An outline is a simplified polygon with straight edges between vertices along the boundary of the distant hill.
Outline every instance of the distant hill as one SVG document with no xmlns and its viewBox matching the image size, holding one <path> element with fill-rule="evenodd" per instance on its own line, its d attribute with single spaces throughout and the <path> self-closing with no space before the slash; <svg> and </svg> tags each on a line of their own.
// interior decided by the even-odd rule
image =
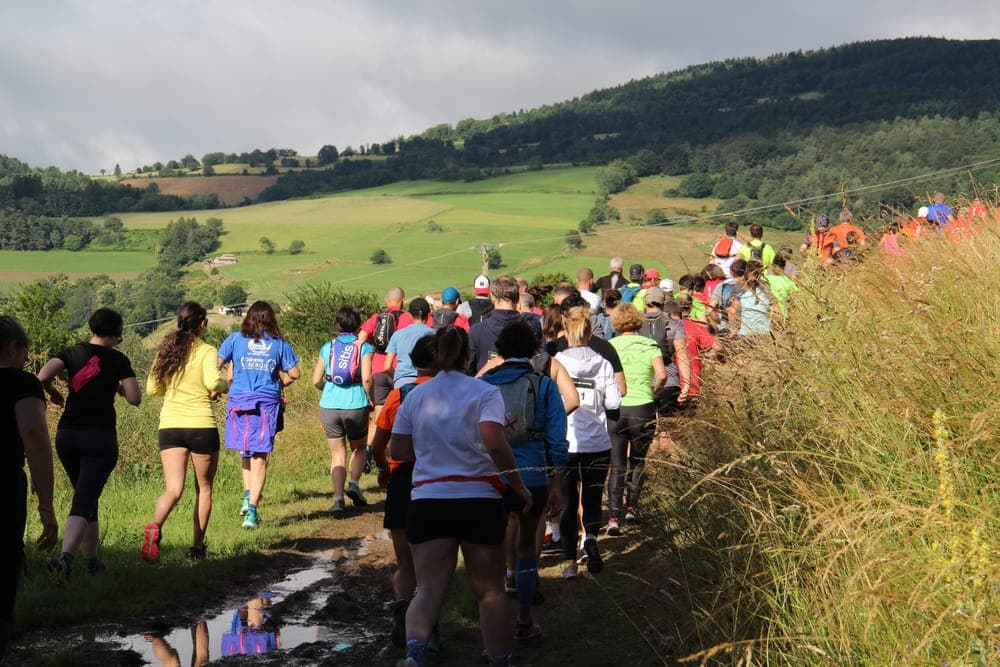
<svg viewBox="0 0 1000 667">
<path fill-rule="evenodd" d="M 219 202 L 228 206 L 238 205 L 256 199 L 263 190 L 275 184 L 278 176 L 220 175 L 203 177 L 155 177 L 122 179 L 121 184 L 139 189 L 146 189 L 152 182 L 156 184 L 161 194 L 178 196 L 184 198 L 200 195 L 216 194 Z"/>
</svg>

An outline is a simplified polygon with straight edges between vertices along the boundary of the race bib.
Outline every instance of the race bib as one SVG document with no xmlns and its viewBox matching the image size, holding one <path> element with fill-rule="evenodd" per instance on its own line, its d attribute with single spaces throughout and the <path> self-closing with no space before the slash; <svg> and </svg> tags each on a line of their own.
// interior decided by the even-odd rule
<svg viewBox="0 0 1000 667">
<path fill-rule="evenodd" d="M 577 378 L 573 377 L 572 380 L 577 389 L 581 408 L 586 408 L 596 413 L 598 407 L 597 402 L 598 395 L 596 388 L 596 383 L 593 379 Z"/>
</svg>

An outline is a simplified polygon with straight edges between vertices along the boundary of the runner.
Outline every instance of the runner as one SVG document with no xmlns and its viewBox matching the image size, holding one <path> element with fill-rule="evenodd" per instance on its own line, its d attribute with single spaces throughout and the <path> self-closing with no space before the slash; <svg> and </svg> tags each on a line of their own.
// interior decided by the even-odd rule
<svg viewBox="0 0 1000 667">
<path fill-rule="evenodd" d="M 569 456 L 564 486 L 565 504 L 560 522 L 564 560 L 561 566 L 561 577 L 572 580 L 579 574 L 576 559 L 579 540 L 578 511 L 583 508 L 584 546 L 588 570 L 596 574 L 602 570 L 604 563 L 597 544 L 597 537 L 603 520 L 601 502 L 610 464 L 611 440 L 608 431 L 607 411 L 618 411 L 622 402 L 615 371 L 611 364 L 591 347 L 589 309 L 583 303 L 566 311 L 565 322 L 567 346 L 555 356 L 566 368 L 578 388 L 581 406 L 568 418 Z"/>
<path fill-rule="evenodd" d="M 499 489 L 504 487 L 498 471 L 506 471 L 513 492 L 510 505 L 530 512 L 532 497 L 517 471 L 515 458 L 504 436 L 505 408 L 500 390 L 468 375 L 469 338 L 460 328 L 446 328 L 436 332 L 438 375 L 410 392 L 397 413 L 390 444 L 390 456 L 401 461 L 414 461 L 412 495 L 405 528 L 413 556 L 418 590 L 406 613 L 407 656 L 402 665 L 422 667 L 428 642 L 457 563 L 457 551 L 461 548 L 470 588 L 478 603 L 480 627 L 489 665 L 509 665 L 510 641 L 506 597 L 503 588 L 505 513 Z M 446 421 L 430 419 L 426 415 L 449 415 Z"/>
<path fill-rule="evenodd" d="M 541 546 L 538 542 L 538 530 L 543 512 L 561 508 L 563 476 L 567 460 L 567 418 L 558 388 L 550 378 L 535 371 L 531 361 L 540 345 L 529 324 L 522 320 L 514 320 L 505 326 L 496 340 L 496 350 L 505 362 L 481 376 L 483 380 L 500 388 L 504 398 L 507 422 L 505 429 L 516 460 L 520 476 L 532 495 L 531 511 L 510 516 L 507 530 L 508 552 L 506 586 L 508 592 L 516 591 L 518 614 L 514 637 L 518 640 L 530 640 L 541 636 L 541 629 L 531 616 L 538 580 L 538 559 Z M 510 550 L 516 551 L 516 561 L 511 558 Z"/>
<path fill-rule="evenodd" d="M 948 224 L 952 222 L 955 218 L 953 210 L 945 201 L 945 196 L 941 191 L 934 194 L 933 202 L 928 205 L 928 212 L 926 217 L 929 222 L 935 223 L 940 231 L 944 230 Z"/>
<path fill-rule="evenodd" d="M 594 335 L 591 329 L 591 334 L 588 338 L 587 345 L 604 358 L 611 364 L 620 395 L 625 395 L 626 390 L 625 379 L 620 359 L 614 347 L 609 342 Z M 566 317 L 571 309 L 583 306 L 589 307 L 583 299 L 577 295 L 571 295 L 562 301 L 559 306 L 561 319 L 561 334 L 556 338 L 547 342 L 544 349 L 550 356 L 557 357 L 559 352 L 566 350 L 570 346 L 566 334 Z M 610 419 L 617 419 L 617 409 Z"/>
<path fill-rule="evenodd" d="M 647 299 L 646 309 L 643 314 L 639 334 L 652 340 L 659 346 L 667 375 L 662 391 L 655 395 L 656 413 L 662 416 L 669 416 L 675 413 L 688 398 L 690 391 L 690 365 L 684 328 L 680 320 L 680 313 L 673 299 L 668 299 L 660 288 L 651 289 Z M 670 313 L 664 309 L 670 308 Z"/>
<path fill-rule="evenodd" d="M 2 552 L 4 565 L 0 579 L 0 661 L 5 660 L 12 628 L 16 597 L 20 580 L 25 572 L 24 538 L 27 516 L 28 479 L 23 469 L 26 461 L 31 475 L 31 489 L 37 496 L 39 518 L 43 531 L 35 543 L 39 549 L 48 553 L 58 542 L 58 525 L 53 507 L 54 475 L 44 392 L 36 377 L 24 369 L 29 363 L 29 338 L 20 324 L 10 316 L 0 316 L 0 438 L 4 442 L 0 489 L 5 515 L 2 525 Z"/>
<path fill-rule="evenodd" d="M 715 288 L 720 284 L 725 281 L 727 277 L 725 273 L 718 265 L 710 263 L 703 267 L 699 275 L 704 281 L 704 286 L 698 293 L 699 298 L 706 307 L 707 312 L 707 305 L 710 301 Z"/>
<path fill-rule="evenodd" d="M 609 274 L 603 276 L 597 280 L 596 287 L 602 297 L 609 291 L 615 289 L 619 289 L 624 286 L 626 282 L 622 275 L 624 260 L 620 257 L 613 257 L 610 261 L 609 270 Z"/>
<path fill-rule="evenodd" d="M 486 274 L 480 274 L 475 279 L 473 285 L 474 298 L 464 302 L 458 306 L 457 312 L 468 320 L 470 326 L 478 323 L 489 317 L 494 309 L 494 305 L 491 299 L 491 280 Z"/>
<path fill-rule="evenodd" d="M 577 288 L 578 292 L 590 306 L 592 314 L 596 314 L 599 310 L 601 303 L 601 297 L 593 291 L 594 287 L 594 276 L 593 271 L 589 268 L 581 268 L 577 274 Z"/>
<path fill-rule="evenodd" d="M 676 301 L 681 310 L 681 320 L 684 327 L 685 337 L 690 365 L 690 390 L 686 407 L 695 404 L 699 396 L 702 382 L 702 362 L 711 353 L 719 353 L 716 338 L 711 333 L 707 324 L 690 319 L 691 300 L 685 297 L 681 297 Z"/>
<path fill-rule="evenodd" d="M 412 316 L 402 311 L 405 295 L 401 286 L 388 289 L 385 299 L 386 308 L 371 315 L 362 325 L 360 330 L 355 330 L 361 343 L 370 343 L 374 351 L 372 364 L 373 389 L 369 394 L 373 402 L 372 420 L 368 428 L 368 439 L 373 438 L 375 426 L 374 422 L 381 410 L 388 392 L 393 388 L 392 380 L 385 368 L 385 354 L 392 335 L 412 323 Z"/>
<path fill-rule="evenodd" d="M 786 261 L 783 254 L 779 253 L 770 269 L 765 275 L 765 280 L 771 292 L 777 301 L 778 305 L 783 316 L 787 316 L 787 305 L 788 299 L 792 293 L 798 290 L 798 285 L 785 273 L 785 265 Z"/>
<path fill-rule="evenodd" d="M 784 257 L 785 261 L 784 273 L 793 280 L 797 280 L 798 266 L 793 262 L 794 252 L 792 248 L 788 246 L 783 246 L 778 250 L 778 254 Z"/>
<path fill-rule="evenodd" d="M 388 396 L 383 410 L 377 419 L 375 436 L 372 442 L 373 456 L 379 467 L 379 483 L 386 486 L 385 513 L 383 527 L 389 531 L 393 544 L 397 567 L 393 577 L 393 587 L 396 599 L 392 609 L 392 630 L 390 636 L 392 642 L 398 649 L 406 646 L 405 616 L 416 586 L 412 555 L 406 536 L 406 519 L 409 506 L 412 484 L 413 462 L 386 458 L 386 453 L 398 409 L 408 393 L 418 385 L 431 379 L 435 372 L 434 366 L 436 342 L 435 335 L 426 335 L 415 342 L 411 355 L 411 360 L 418 373 L 412 383 L 393 390 Z M 439 650 L 442 646 L 436 625 L 428 641 L 428 650 Z"/>
<path fill-rule="evenodd" d="M 731 220 L 726 223 L 724 236 L 715 243 L 711 252 L 712 259 L 710 261 L 720 267 L 725 274 L 726 279 L 732 277 L 730 269 L 732 263 L 739 255 L 744 244 L 738 238 L 739 224 L 736 220 Z"/>
<path fill-rule="evenodd" d="M 313 371 L 312 382 L 322 393 L 319 403 L 319 417 L 327 439 L 331 455 L 330 473 L 334 492 L 334 501 L 329 513 L 342 517 L 346 510 L 344 499 L 347 474 L 345 448 L 349 445 L 351 450 L 350 467 L 351 482 L 345 492 L 356 508 L 366 506 L 367 502 L 359 486 L 365 463 L 365 442 L 374 389 L 373 368 L 375 355 L 373 346 L 363 341 L 358 334 L 361 316 L 356 308 L 346 305 L 339 308 L 335 316 L 335 324 L 338 335 L 334 340 L 323 344 Z"/>
<path fill-rule="evenodd" d="M 267 301 L 256 301 L 248 308 L 239 332 L 231 333 L 220 346 L 218 362 L 220 368 L 227 366 L 231 384 L 228 395 L 225 434 L 226 448 L 240 452 L 243 489 L 241 511 L 243 529 L 256 529 L 259 525 L 258 508 L 266 479 L 269 459 L 277 433 L 283 429 L 283 389 L 299 378 L 298 359 L 290 344 L 284 339 L 273 307 Z"/>
<path fill-rule="evenodd" d="M 655 432 L 657 411 L 654 395 L 666 383 L 668 375 L 660 345 L 655 341 L 638 333 L 648 322 L 632 305 L 624 304 L 613 314 L 614 328 L 621 333 L 611 343 L 618 352 L 623 364 L 628 392 L 627 396 L 621 399 L 621 415 L 616 427 L 611 433 L 611 465 L 608 489 L 609 521 L 607 527 L 607 535 L 620 535 L 620 520 L 633 520 L 639 504 L 644 477 L 645 458 Z M 658 286 L 650 289 L 647 296 L 648 308 L 658 307 L 664 296 Z M 626 494 L 626 475 L 630 478 Z M 625 512 L 623 513 L 623 493 L 625 497 Z"/>
<path fill-rule="evenodd" d="M 98 504 L 105 485 L 116 465 L 119 452 L 116 425 L 115 397 L 120 394 L 133 406 L 141 404 L 141 389 L 128 357 L 114 349 L 122 340 L 123 320 L 120 314 L 108 308 L 100 308 L 91 315 L 88 324 L 92 335 L 89 342 L 68 347 L 47 362 L 38 374 L 38 378 L 53 404 L 64 408 L 56 433 L 56 451 L 74 490 L 71 510 L 65 522 L 61 556 L 48 562 L 49 573 L 58 584 L 65 584 L 71 577 L 73 562 L 78 549 L 82 551 L 85 574 L 95 574 L 106 570 L 106 565 L 98 559 L 100 533 Z M 68 375 L 69 397 L 65 399 L 52 381 L 65 370 Z"/>
<path fill-rule="evenodd" d="M 386 372 L 392 379 L 394 388 L 398 388 L 412 382 L 418 375 L 416 367 L 411 362 L 410 355 L 417 341 L 427 335 L 433 334 L 435 330 L 427 324 L 430 322 L 430 307 L 427 301 L 421 297 L 417 297 L 410 302 L 408 312 L 414 323 L 393 335 L 386 351 L 385 366 Z"/>
<path fill-rule="evenodd" d="M 470 347 L 470 373 L 474 375 L 492 358 L 496 356 L 495 343 L 497 336 L 508 322 L 521 318 L 516 309 L 519 299 L 519 289 L 516 281 L 512 276 L 505 275 L 497 278 L 490 287 L 494 309 L 488 318 L 472 325 L 469 335 Z"/>
<path fill-rule="evenodd" d="M 818 216 L 815 222 L 815 231 L 807 234 L 800 250 L 803 255 L 807 255 L 811 252 L 823 263 L 828 263 L 832 262 L 832 256 L 836 248 L 836 236 L 830 233 L 829 224 L 829 217 L 824 213 Z"/>
<path fill-rule="evenodd" d="M 441 307 L 434 311 L 433 316 L 433 328 L 439 329 L 452 324 L 461 328 L 468 332 L 471 326 L 467 318 L 457 312 L 460 298 L 459 292 L 455 287 L 449 286 L 444 289 L 441 294 Z"/>
<path fill-rule="evenodd" d="M 883 228 L 880 243 L 880 247 L 885 255 L 890 257 L 902 255 L 904 252 L 900 246 L 902 225 L 899 220 L 891 222 Z"/>
<path fill-rule="evenodd" d="M 985 217 L 989 212 L 989 208 L 983 203 L 981 198 L 977 196 L 973 200 L 968 208 L 968 216 L 971 218 Z"/>
<path fill-rule="evenodd" d="M 776 300 L 770 291 L 763 277 L 763 268 L 760 263 L 753 261 L 748 263 L 746 272 L 740 282 L 741 292 L 732 300 L 729 312 L 730 325 L 734 327 L 738 336 L 745 340 L 772 334 L 772 321 L 780 317 L 781 313 Z"/>
<path fill-rule="evenodd" d="M 645 270 L 642 264 L 632 264 L 629 269 L 629 281 L 623 286 L 618 288 L 621 295 L 621 303 L 631 303 L 636 294 L 642 289 L 642 282 L 644 278 Z"/>
<path fill-rule="evenodd" d="M 678 291 L 673 295 L 676 299 L 681 296 L 687 296 L 691 298 L 692 302 L 692 317 L 697 320 L 707 322 L 707 302 L 703 301 L 699 298 L 699 294 L 705 289 L 705 281 L 700 275 L 686 274 L 678 279 L 677 283 Z"/>
<path fill-rule="evenodd" d="M 156 502 L 153 521 L 145 526 L 141 555 L 146 562 L 154 564 L 160 560 L 160 543 L 162 526 L 183 494 L 187 466 L 190 459 L 195 473 L 194 531 L 192 545 L 187 554 L 188 559 L 203 559 L 206 555 L 205 536 L 212 508 L 212 488 L 218 464 L 220 442 L 211 404 L 217 401 L 227 386 L 217 366 L 218 350 L 204 342 L 202 336 L 207 326 L 207 312 L 199 303 L 188 301 L 180 306 L 177 317 L 177 329 L 163 341 L 153 362 L 147 384 L 147 394 L 164 396 L 159 423 L 158 437 L 165 489 Z"/>
<path fill-rule="evenodd" d="M 653 268 L 649 268 L 644 271 L 640 290 L 636 293 L 631 302 L 638 312 L 642 312 L 644 308 L 644 301 L 647 288 L 659 285 L 661 278 L 659 271 Z"/>
<path fill-rule="evenodd" d="M 839 215 L 839 219 L 838 224 L 830 228 L 830 232 L 836 239 L 836 244 L 840 247 L 834 249 L 834 254 L 840 250 L 846 249 L 850 245 L 848 237 L 853 232 L 856 236 L 857 240 L 854 245 L 859 249 L 865 246 L 867 243 L 866 235 L 862 229 L 853 223 L 853 214 L 847 209 L 842 209 Z M 768 264 L 765 264 L 765 270 Z"/>
<path fill-rule="evenodd" d="M 764 242 L 763 237 L 764 229 L 762 225 L 758 224 L 751 224 L 749 227 L 750 238 L 749 242 L 743 245 L 739 251 L 739 256 L 746 261 L 757 260 L 761 262 L 766 269 L 773 261 L 775 254 L 775 250 L 773 246 Z"/>
</svg>

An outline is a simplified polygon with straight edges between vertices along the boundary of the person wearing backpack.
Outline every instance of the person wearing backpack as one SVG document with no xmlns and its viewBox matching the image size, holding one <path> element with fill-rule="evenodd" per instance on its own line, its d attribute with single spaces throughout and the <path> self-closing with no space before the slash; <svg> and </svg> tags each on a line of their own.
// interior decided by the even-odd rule
<svg viewBox="0 0 1000 667">
<path fill-rule="evenodd" d="M 85 573 L 94 574 L 105 568 L 98 558 L 99 529 L 98 502 L 104 487 L 117 462 L 119 452 L 116 428 L 115 397 L 121 395 L 133 406 L 141 404 L 141 389 L 128 357 L 115 349 L 122 341 L 123 320 L 120 314 L 108 308 L 100 308 L 89 317 L 90 341 L 65 348 L 46 363 L 37 376 L 53 404 L 63 408 L 56 432 L 55 443 L 59 459 L 73 487 L 72 505 L 65 524 L 61 556 L 49 562 L 49 571 L 57 583 L 64 584 L 69 580 L 77 550 L 82 551 Z M 69 392 L 66 398 L 52 383 L 64 370 L 67 375 Z"/>
<path fill-rule="evenodd" d="M 435 330 L 440 329 L 452 324 L 459 327 L 468 332 L 471 326 L 467 318 L 457 312 L 460 298 L 460 293 L 455 287 L 449 286 L 442 291 L 440 300 L 441 306 L 433 312 L 433 318 L 432 322 L 428 322 Z"/>
<path fill-rule="evenodd" d="M 645 270 L 642 264 L 632 264 L 629 269 L 629 279 L 626 284 L 618 288 L 621 296 L 620 302 L 625 303 L 631 303 L 636 294 L 642 289 L 642 281 L 644 280 Z"/>
<path fill-rule="evenodd" d="M 266 479 L 270 455 L 276 435 L 283 427 L 283 389 L 299 378 L 298 358 L 281 331 L 273 308 L 267 301 L 255 301 L 248 309 L 242 322 L 240 331 L 231 333 L 219 347 L 219 368 L 228 366 L 231 384 L 228 396 L 225 435 L 225 448 L 240 452 L 243 493 L 241 512 L 243 528 L 252 529 L 259 527 L 258 507 Z"/>
<path fill-rule="evenodd" d="M 385 299 L 385 308 L 371 315 L 361 326 L 357 333 L 361 342 L 371 344 L 373 351 L 372 367 L 373 389 L 371 396 L 373 403 L 372 418 L 368 433 L 369 442 L 374 435 L 374 422 L 382 408 L 386 397 L 393 387 L 391 376 L 385 372 L 385 354 L 392 336 L 395 332 L 412 324 L 412 317 L 402 310 L 405 298 L 404 290 L 400 287 L 392 287 L 387 291 Z"/>
<path fill-rule="evenodd" d="M 749 230 L 751 238 L 749 242 L 742 247 L 739 252 L 739 256 L 747 262 L 754 260 L 761 262 L 765 269 L 773 263 L 775 254 L 775 250 L 773 246 L 763 241 L 763 226 L 757 223 L 750 225 Z"/>
<path fill-rule="evenodd" d="M 709 320 L 715 331 L 720 338 L 724 338 L 730 334 L 729 312 L 733 299 L 743 291 L 740 283 L 746 271 L 747 262 L 740 257 L 732 263 L 731 270 L 733 277 L 717 285 L 709 302 Z"/>
<path fill-rule="evenodd" d="M 611 343 L 619 353 L 625 373 L 628 392 L 622 399 L 620 418 L 611 433 L 611 464 L 608 487 L 609 520 L 606 533 L 613 536 L 620 534 L 620 520 L 634 516 L 637 509 L 644 479 L 645 459 L 656 429 L 656 403 L 653 396 L 667 383 L 668 375 L 662 350 L 658 342 L 638 333 L 645 325 L 644 317 L 630 304 L 622 304 L 612 315 L 614 328 L 621 333 Z M 651 308 L 658 299 L 663 300 L 662 291 L 657 287 L 648 289 L 647 297 Z M 627 496 L 625 504 L 626 510 L 623 514 L 623 495 Z"/>
<path fill-rule="evenodd" d="M 675 301 L 669 298 L 658 288 L 650 288 L 639 334 L 655 341 L 660 348 L 667 373 L 667 378 L 662 390 L 656 394 L 656 411 L 659 415 L 668 416 L 676 411 L 687 399 L 689 393 L 690 361 L 688 356 L 684 330 Z"/>
<path fill-rule="evenodd" d="M 339 308 L 335 316 L 335 324 L 338 334 L 334 340 L 324 343 L 320 350 L 312 378 L 313 385 L 322 392 L 319 404 L 320 419 L 329 445 L 331 457 L 330 472 L 334 493 L 334 502 L 330 509 L 332 516 L 343 516 L 346 510 L 344 499 L 345 493 L 356 507 L 366 506 L 367 502 L 359 486 L 366 459 L 365 448 L 374 389 L 373 372 L 374 347 L 358 335 L 361 316 L 356 308 L 346 305 Z M 345 448 L 349 444 L 351 450 L 350 465 L 350 484 L 344 491 L 347 474 Z"/>
<path fill-rule="evenodd" d="M 483 321 L 492 315 L 495 305 L 491 298 L 491 280 L 486 274 L 480 274 L 475 279 L 473 285 L 474 298 L 459 305 L 456 312 L 467 319 L 470 326 Z"/>
<path fill-rule="evenodd" d="M 739 256 L 740 252 L 744 245 L 738 238 L 739 224 L 736 220 L 731 220 L 726 223 L 724 236 L 715 243 L 711 252 L 711 262 L 720 267 L 724 272 L 727 278 L 732 277 L 730 269 L 733 262 Z"/>
<path fill-rule="evenodd" d="M 428 325 L 430 314 L 430 306 L 427 300 L 421 297 L 413 298 L 408 307 L 408 312 L 413 320 L 413 324 L 397 332 L 390 341 L 386 352 L 385 371 L 393 380 L 393 388 L 399 388 L 404 385 L 411 383 L 418 375 L 417 368 L 413 365 L 410 356 L 416 342 L 425 336 L 433 334 L 435 330 Z"/>
<path fill-rule="evenodd" d="M 551 379 L 534 371 L 531 361 L 541 345 L 530 325 L 525 320 L 513 320 L 506 325 L 497 337 L 495 349 L 504 362 L 481 376 L 483 380 L 499 388 L 505 403 L 505 435 L 513 451 L 520 476 L 532 495 L 531 511 L 510 516 L 507 532 L 508 552 L 506 590 L 516 592 L 518 613 L 514 636 L 518 641 L 541 637 L 541 628 L 532 620 L 531 611 L 538 581 L 538 528 L 544 511 L 561 507 L 563 476 L 568 456 L 567 417 L 559 390 Z M 516 561 L 510 558 L 511 546 L 516 551 Z"/>
<path fill-rule="evenodd" d="M 490 288 L 494 308 L 489 318 L 472 325 L 469 333 L 470 349 L 469 373 L 474 376 L 491 358 L 496 357 L 495 341 L 502 329 L 512 320 L 521 320 L 521 315 L 517 310 L 520 291 L 516 281 L 512 276 L 504 275 L 493 281 Z"/>
</svg>

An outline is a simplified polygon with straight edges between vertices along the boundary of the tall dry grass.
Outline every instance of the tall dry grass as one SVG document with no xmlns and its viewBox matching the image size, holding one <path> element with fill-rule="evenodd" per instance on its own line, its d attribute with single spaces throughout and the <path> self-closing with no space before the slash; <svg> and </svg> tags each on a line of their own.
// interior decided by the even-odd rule
<svg viewBox="0 0 1000 667">
<path fill-rule="evenodd" d="M 848 270 L 806 267 L 784 334 L 706 372 L 706 399 L 697 416 L 673 434 L 679 448 L 660 507 L 683 561 L 691 615 L 688 660 L 693 663 L 867 665 L 1000 663 L 1000 264 L 1000 220 L 988 218 L 975 238 L 956 241 L 934 238 L 910 248 L 906 257 L 883 259 L 877 253 Z"/>
</svg>

